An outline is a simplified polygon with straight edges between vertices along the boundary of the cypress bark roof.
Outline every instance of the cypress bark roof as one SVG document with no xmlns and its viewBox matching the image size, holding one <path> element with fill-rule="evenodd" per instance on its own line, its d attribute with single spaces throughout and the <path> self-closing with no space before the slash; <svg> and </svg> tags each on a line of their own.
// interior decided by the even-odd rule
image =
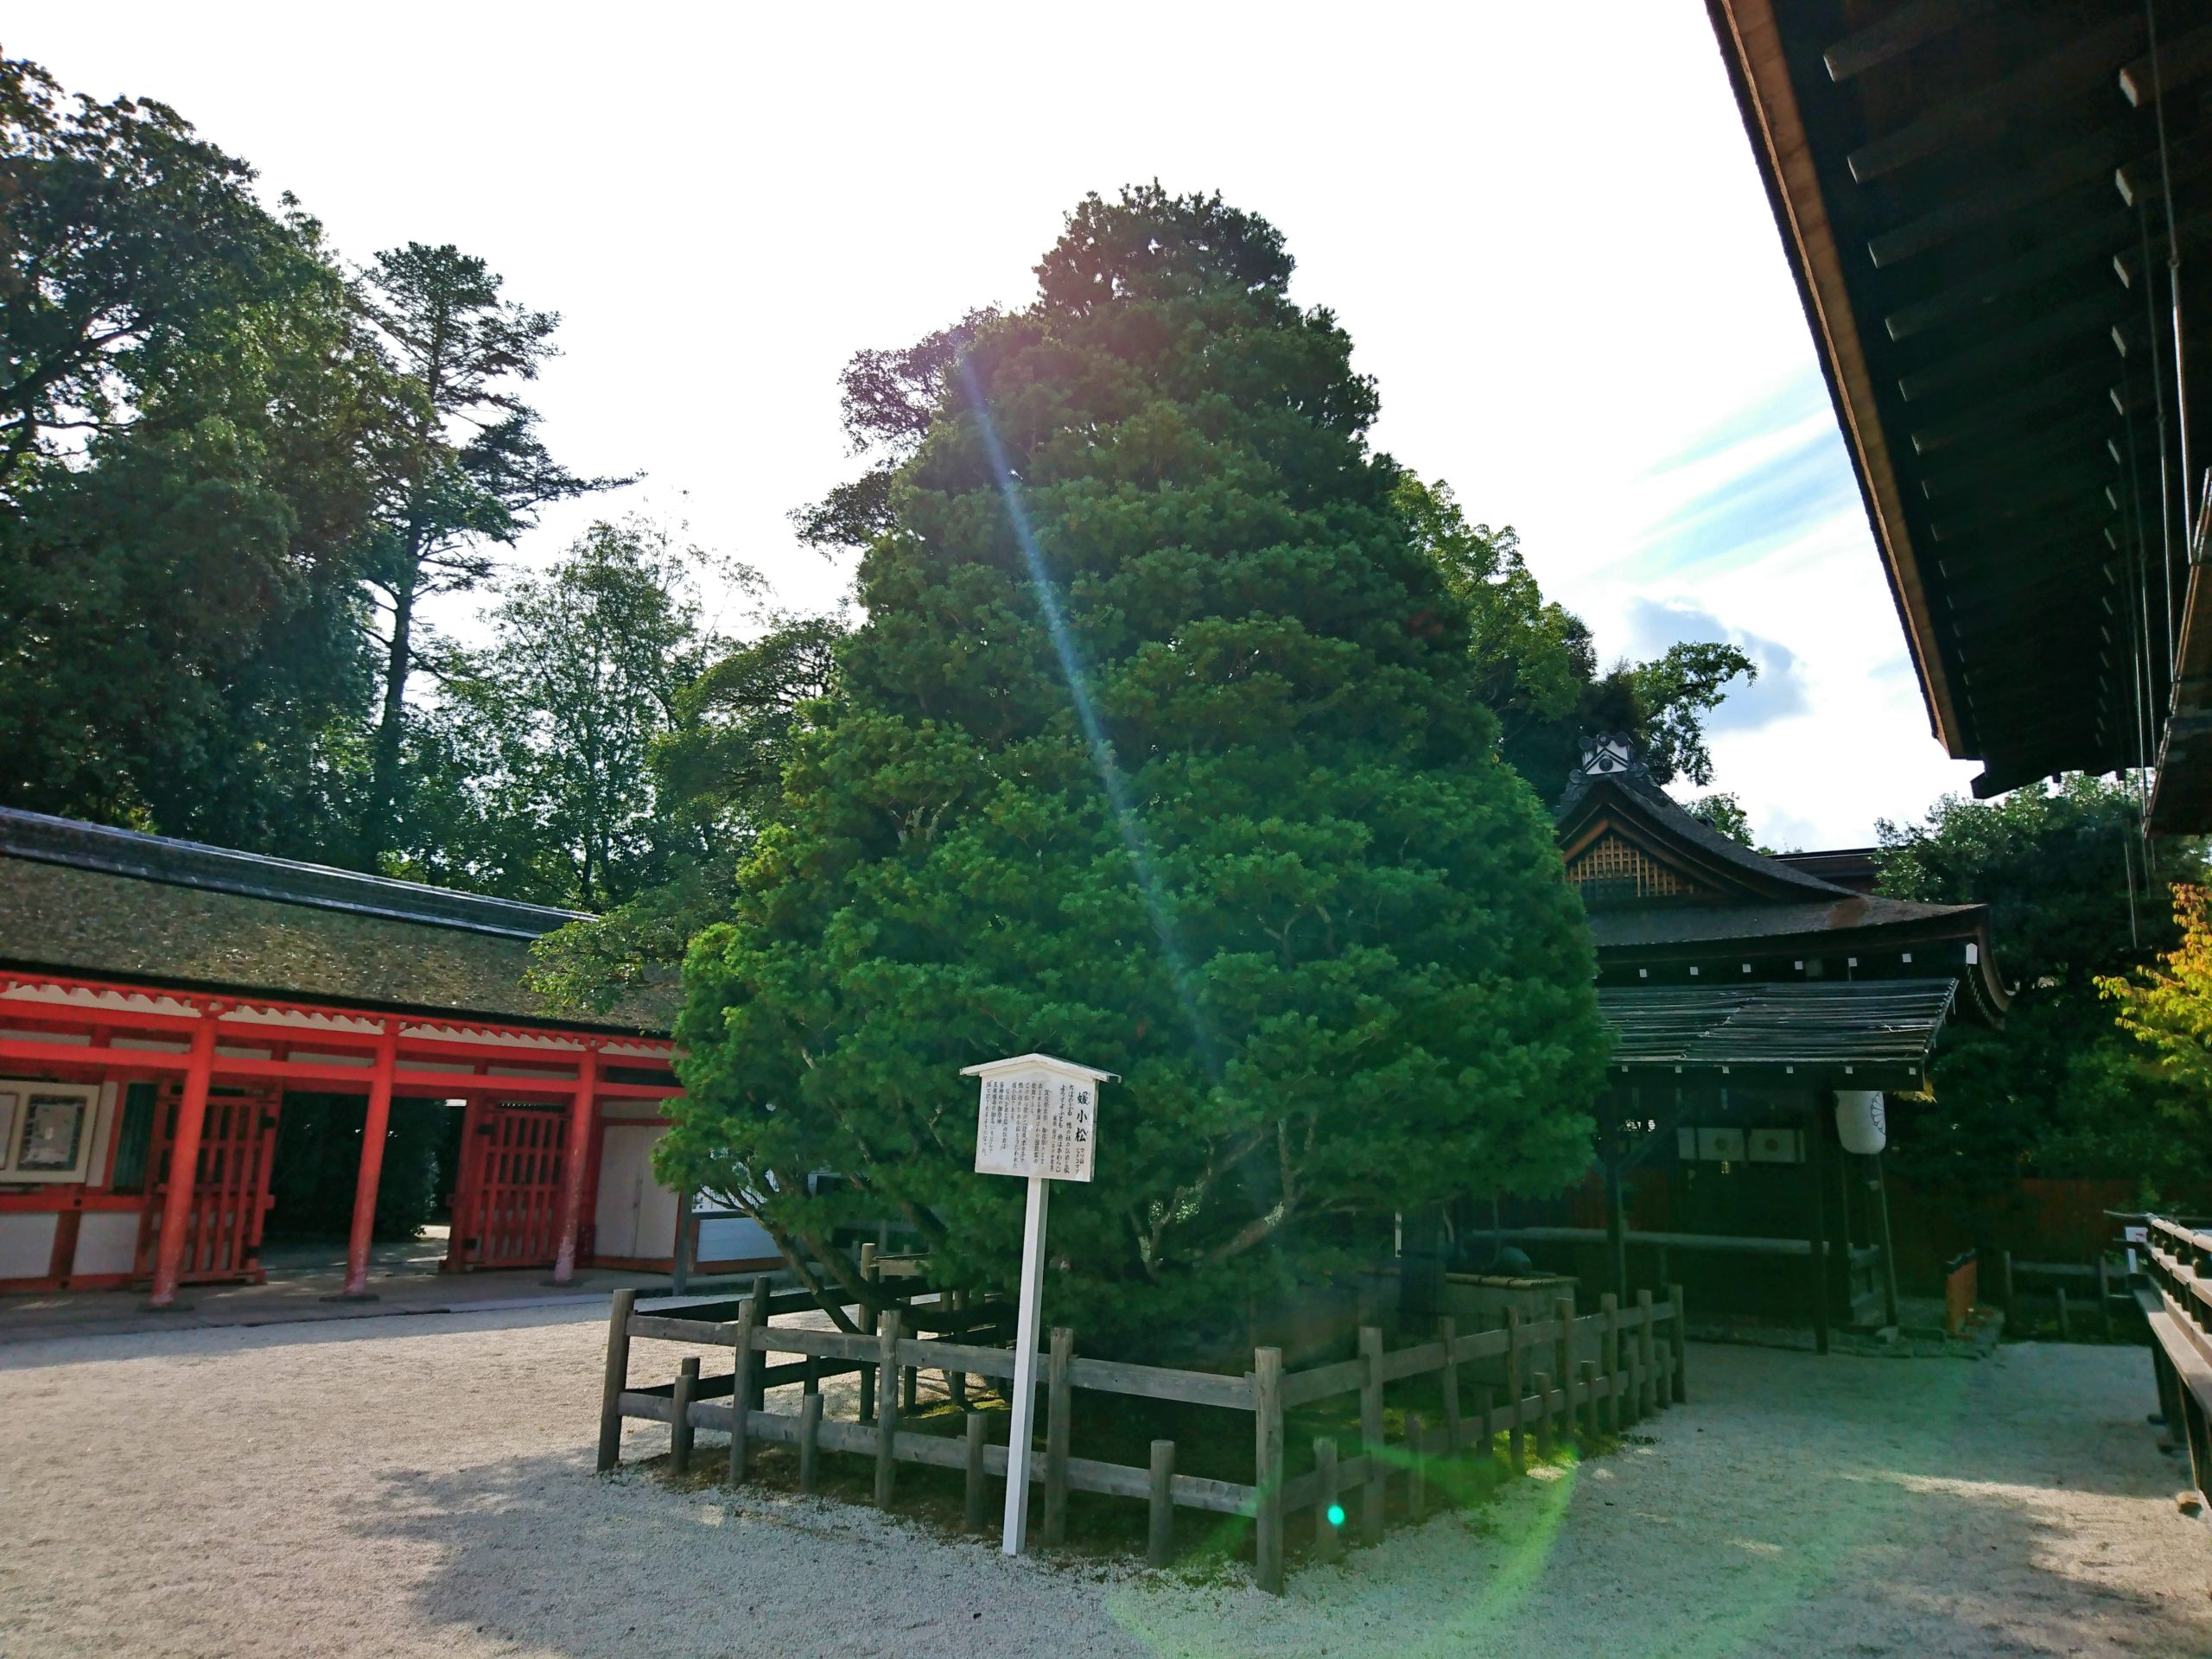
<svg viewBox="0 0 2212 1659">
<path fill-rule="evenodd" d="M 1949 977 L 1823 983 L 1762 983 L 1740 986 L 1600 988 L 1599 1007 L 1616 1039 L 1612 1061 L 1616 1065 L 1764 1066 L 1786 1062 L 1811 1069 L 1850 1065 L 1923 1067 L 1957 992 L 1956 982 Z"/>
<path fill-rule="evenodd" d="M 302 1000 L 643 1032 L 665 1033 L 673 1020 L 674 988 L 634 995 L 602 1019 L 582 1021 L 557 1014 L 524 984 L 532 941 L 583 915 L 0 808 L 0 963 L 84 976 L 274 994 Z"/>
</svg>

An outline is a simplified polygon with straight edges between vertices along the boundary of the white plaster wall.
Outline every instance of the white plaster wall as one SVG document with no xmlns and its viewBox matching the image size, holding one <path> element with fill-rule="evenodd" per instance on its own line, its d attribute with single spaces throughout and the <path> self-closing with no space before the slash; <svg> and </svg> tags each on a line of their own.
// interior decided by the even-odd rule
<svg viewBox="0 0 2212 1659">
<path fill-rule="evenodd" d="M 44 1277 L 49 1268 L 58 1216 L 53 1212 L 0 1215 L 0 1280 Z"/>
</svg>

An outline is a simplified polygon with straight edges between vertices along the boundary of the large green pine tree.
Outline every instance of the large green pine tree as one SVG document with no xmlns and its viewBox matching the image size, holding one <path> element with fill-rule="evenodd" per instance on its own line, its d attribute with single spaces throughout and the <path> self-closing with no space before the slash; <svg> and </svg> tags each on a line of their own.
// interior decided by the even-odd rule
<svg viewBox="0 0 2212 1659">
<path fill-rule="evenodd" d="M 843 646 L 838 697 L 787 773 L 787 812 L 743 870 L 734 918 L 702 934 L 686 964 L 684 1102 L 661 1155 L 664 1175 L 737 1195 L 785 1238 L 821 1247 L 830 1222 L 889 1213 L 920 1230 L 953 1283 L 1008 1285 L 1020 1245 L 1020 1184 L 971 1173 L 976 1101 L 961 1065 L 1039 1049 L 1122 1073 L 1103 1098 L 1096 1182 L 1061 1190 L 1053 1214 L 1054 1317 L 1125 1342 L 1212 1314 L 1233 1325 L 1301 1271 L 1387 1249 L 1391 1216 L 1469 1192 L 1553 1190 L 1583 1167 L 1603 1052 L 1590 944 L 1539 802 L 1497 754 L 1497 727 L 1472 684 L 1467 615 L 1392 499 L 1402 473 L 1364 442 L 1378 403 L 1332 315 L 1288 299 L 1292 263 L 1273 227 L 1211 197 L 1171 198 L 1154 187 L 1084 202 L 1039 269 L 1039 295 L 1026 311 L 980 321 L 943 381 L 926 435 L 887 484 L 887 520 L 860 569 L 868 621 Z M 851 1184 L 830 1199 L 804 1198 L 805 1176 L 828 1167 Z"/>
</svg>

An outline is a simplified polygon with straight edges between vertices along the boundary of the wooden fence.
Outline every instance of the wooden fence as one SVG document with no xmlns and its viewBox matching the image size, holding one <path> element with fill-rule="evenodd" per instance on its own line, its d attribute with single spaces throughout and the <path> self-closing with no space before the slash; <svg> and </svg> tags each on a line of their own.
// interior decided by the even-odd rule
<svg viewBox="0 0 2212 1659">
<path fill-rule="evenodd" d="M 1416 1517 L 1427 1503 L 1427 1459 L 1505 1441 L 1514 1473 L 1524 1472 L 1529 1437 L 1544 1456 L 1560 1435 L 1609 1433 L 1686 1397 L 1681 1287 L 1659 1302 L 1646 1289 L 1626 1308 L 1607 1294 L 1599 1311 L 1578 1318 L 1564 1297 L 1548 1319 L 1526 1320 L 1510 1310 L 1501 1327 L 1461 1333 L 1445 1318 L 1430 1341 L 1387 1350 L 1381 1329 L 1362 1327 L 1355 1358 L 1287 1373 L 1280 1348 L 1255 1349 L 1251 1370 L 1240 1376 L 1160 1368 L 1075 1356 L 1072 1332 L 1055 1327 L 1045 1358 L 1045 1455 L 1033 1459 L 1032 1478 L 1042 1484 L 1041 1537 L 1047 1545 L 1064 1541 L 1070 1492 L 1097 1493 L 1147 1503 L 1151 1560 L 1163 1565 L 1170 1551 L 1175 1506 L 1253 1519 L 1256 1580 L 1266 1591 L 1281 1592 L 1287 1518 L 1314 1510 L 1316 1546 L 1325 1555 L 1341 1545 L 1332 1506 L 1357 1493 L 1362 1538 L 1379 1538 L 1393 1482 Z M 969 1376 L 1012 1382 L 1015 1358 L 1011 1348 L 907 1334 L 914 1327 L 968 1335 L 1003 1318 L 1001 1307 L 919 1304 L 884 1313 L 878 1330 L 856 1333 L 773 1324 L 776 1314 L 815 1307 L 803 1293 L 769 1297 L 763 1284 L 736 1303 L 640 1313 L 632 1290 L 616 1291 L 610 1320 L 598 1455 L 600 1471 L 615 1467 L 626 1418 L 669 1423 L 672 1468 L 687 1472 L 698 1428 L 728 1434 L 728 1482 L 743 1482 L 753 1447 L 771 1442 L 796 1448 L 801 1490 L 815 1489 L 823 1450 L 873 1459 L 874 1502 L 889 1505 L 900 1462 L 964 1471 L 967 1524 L 981 1531 L 990 1510 L 988 1481 L 1006 1478 L 1007 1449 L 987 1440 L 994 1413 L 968 1412 L 961 1438 L 901 1429 L 900 1393 L 911 1412 L 918 1370 L 941 1370 L 957 1403 Z M 1215 1408 L 1251 1415 L 1254 1451 L 1249 1484 L 1177 1473 L 1173 1441 L 1154 1440 L 1145 1468 L 1074 1456 L 1076 1389 Z M 1313 1469 L 1293 1478 L 1285 1471 L 1285 1413 L 1316 1402 L 1353 1393 L 1360 1397 L 1357 1454 L 1344 1458 L 1332 1436 L 1316 1440 Z M 671 1382 L 635 1387 L 630 1378 L 632 1344 L 643 1338 L 729 1353 L 728 1374 L 702 1378 L 698 1355 L 684 1356 Z M 1436 1376 L 1441 1422 L 1407 1413 L 1400 1440 L 1385 1441 L 1385 1400 L 1390 1383 Z M 862 1376 L 861 1421 L 826 1419 L 817 1384 L 824 1375 L 856 1372 Z M 798 1381 L 804 1389 L 796 1414 L 766 1410 L 765 1390 Z M 768 1364 L 769 1356 L 798 1356 L 796 1363 Z"/>
<path fill-rule="evenodd" d="M 1997 1293 L 2009 1325 L 2025 1325 L 2023 1287 L 2039 1284 L 2048 1297 L 2060 1340 L 2069 1341 L 2074 1338 L 2074 1320 L 2077 1314 L 2089 1314 L 2096 1319 L 2101 1335 L 2108 1341 L 2114 1336 L 2113 1308 L 2116 1300 L 2125 1307 L 2129 1299 L 2124 1287 L 2115 1291 L 2110 1263 L 2101 1253 L 2086 1263 L 2017 1260 L 2009 1249 L 1999 1253 Z"/>
<path fill-rule="evenodd" d="M 2146 1284 L 2135 1294 L 2152 1331 L 2154 1378 L 2166 1438 L 2186 1449 L 2195 1487 L 2212 1496 L 2212 1234 L 2154 1215 L 2145 1217 Z"/>
</svg>

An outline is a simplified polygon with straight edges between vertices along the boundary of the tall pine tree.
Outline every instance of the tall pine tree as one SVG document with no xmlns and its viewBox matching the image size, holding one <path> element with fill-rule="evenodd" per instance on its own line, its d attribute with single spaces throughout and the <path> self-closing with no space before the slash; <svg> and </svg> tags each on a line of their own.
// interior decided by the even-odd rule
<svg viewBox="0 0 2212 1659">
<path fill-rule="evenodd" d="M 1125 1342 L 1211 1315 L 1234 1323 L 1302 1272 L 1388 1248 L 1390 1217 L 1470 1192 L 1554 1190 L 1583 1166 L 1603 1052 L 1590 944 L 1538 801 L 1497 755 L 1497 726 L 1472 685 L 1467 615 L 1392 499 L 1402 473 L 1364 442 L 1378 404 L 1333 316 L 1287 298 L 1292 263 L 1273 227 L 1211 197 L 1171 198 L 1154 187 L 1084 202 L 1040 266 L 1034 304 L 978 323 L 940 382 L 926 435 L 887 484 L 887 520 L 861 565 L 867 623 L 842 646 L 841 690 L 787 772 L 786 817 L 743 869 L 735 917 L 700 938 L 687 963 L 685 1103 L 661 1155 L 664 1174 L 737 1196 L 783 1237 L 816 1245 L 836 1217 L 901 1216 L 927 1239 L 950 1283 L 1010 1284 L 1020 1240 L 1020 1184 L 972 1174 L 976 1100 L 961 1065 L 1038 1049 L 1122 1073 L 1103 1102 L 1096 1180 L 1055 1202 L 1053 1316 Z M 804 1198 L 805 1175 L 829 1167 L 849 1178 L 836 1198 Z"/>
</svg>

